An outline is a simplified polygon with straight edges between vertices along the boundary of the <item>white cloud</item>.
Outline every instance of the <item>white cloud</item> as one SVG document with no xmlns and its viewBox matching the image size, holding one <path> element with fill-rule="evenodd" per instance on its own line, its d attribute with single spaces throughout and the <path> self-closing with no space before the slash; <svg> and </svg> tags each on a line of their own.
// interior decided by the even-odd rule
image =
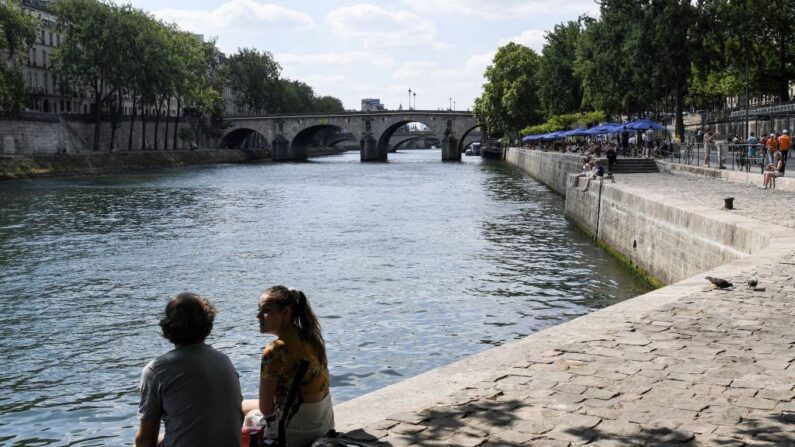
<svg viewBox="0 0 795 447">
<path fill-rule="evenodd" d="M 544 37 L 547 31 L 533 29 L 527 30 L 516 36 L 504 39 L 500 42 L 501 46 L 511 42 L 523 45 L 528 47 L 540 54 L 540 53 L 545 43 Z"/>
<path fill-rule="evenodd" d="M 388 67 L 393 64 L 393 58 L 380 54 L 358 51 L 352 51 L 350 52 L 335 52 L 315 54 L 305 54 L 279 53 L 275 55 L 275 59 L 284 66 L 288 66 L 309 65 L 318 70 L 328 66 L 352 66 L 347 69 L 353 70 L 362 66 Z"/>
<path fill-rule="evenodd" d="M 290 29 L 310 27 L 315 23 L 312 17 L 303 13 L 276 5 L 263 3 L 256 0 L 231 0 L 212 10 L 205 10 L 166 8 L 154 11 L 154 15 L 168 22 L 176 22 L 183 29 L 199 33 L 217 33 L 232 30 L 257 33 L 274 29 Z"/>
<path fill-rule="evenodd" d="M 391 76 L 394 78 L 417 78 L 431 74 L 439 71 L 440 67 L 438 63 L 420 60 L 416 61 L 409 61 L 403 64 L 404 65 Z"/>
<path fill-rule="evenodd" d="M 443 16 L 458 15 L 474 16 L 489 20 L 498 20 L 541 15 L 574 14 L 588 13 L 593 14 L 598 11 L 595 0 L 570 0 L 566 1 L 554 0 L 490 0 L 486 1 L 480 0 L 404 0 L 402 2 L 421 15 L 439 15 Z"/>
<path fill-rule="evenodd" d="M 334 33 L 346 39 L 359 41 L 365 48 L 380 47 L 430 47 L 435 49 L 446 48 L 445 44 L 435 40 L 436 26 L 434 22 L 408 11 L 393 11 L 369 4 L 357 4 L 350 6 L 342 7 L 329 12 L 326 19 Z"/>
</svg>

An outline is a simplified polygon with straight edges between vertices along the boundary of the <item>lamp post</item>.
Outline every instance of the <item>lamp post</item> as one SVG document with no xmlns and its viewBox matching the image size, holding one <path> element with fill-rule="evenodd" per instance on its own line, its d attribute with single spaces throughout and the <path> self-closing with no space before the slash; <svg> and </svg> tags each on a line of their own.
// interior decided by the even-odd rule
<svg viewBox="0 0 795 447">
<path fill-rule="evenodd" d="M 413 94 L 414 104 L 414 109 L 416 109 L 416 89 Z"/>
<path fill-rule="evenodd" d="M 408 91 L 408 110 L 411 110 L 411 103 L 412 93 L 412 89 L 409 88 Z"/>
<path fill-rule="evenodd" d="M 456 107 L 456 103 L 457 102 L 453 101 L 453 111 L 455 111 Z"/>
<path fill-rule="evenodd" d="M 749 133 L 749 83 L 748 79 L 749 69 L 749 63 L 746 57 L 745 72 L 745 139 L 747 140 Z"/>
<path fill-rule="evenodd" d="M 449 101 L 449 103 L 448 110 L 452 110 L 452 99 L 450 96 Z"/>
</svg>

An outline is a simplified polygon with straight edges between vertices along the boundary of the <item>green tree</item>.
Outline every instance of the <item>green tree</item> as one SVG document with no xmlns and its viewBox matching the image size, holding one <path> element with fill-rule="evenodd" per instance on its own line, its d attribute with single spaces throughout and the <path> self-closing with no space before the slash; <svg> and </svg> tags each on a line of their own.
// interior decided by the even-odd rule
<svg viewBox="0 0 795 447">
<path fill-rule="evenodd" d="M 586 23 L 590 23 L 594 20 L 585 16 L 578 21 L 571 21 L 565 24 L 558 24 L 545 37 L 546 43 L 543 48 L 538 68 L 537 82 L 539 99 L 545 115 L 549 116 L 575 112 L 580 110 L 582 106 L 582 82 L 576 74 L 574 68 L 578 41 Z"/>
<path fill-rule="evenodd" d="M 94 131 L 93 150 L 99 151 L 103 106 L 108 99 L 116 95 L 118 89 L 124 81 L 125 72 L 130 69 L 126 55 L 119 51 L 127 37 L 118 31 L 122 25 L 117 7 L 94 0 L 60 0 L 56 5 L 58 31 L 69 36 L 53 52 L 53 64 L 58 77 L 87 88 L 93 97 Z"/>
<path fill-rule="evenodd" d="M 31 15 L 25 14 L 21 9 L 18 1 L 13 0 L 5 2 L 0 2 L 0 115 L 15 115 L 22 107 L 26 98 L 24 81 L 21 72 L 21 67 L 25 56 L 29 48 L 34 42 L 39 25 L 39 21 Z"/>
<path fill-rule="evenodd" d="M 486 70 L 485 75 L 486 81 L 481 96 L 475 100 L 474 114 L 481 122 L 485 123 L 490 134 L 499 136 L 506 133 L 513 139 L 517 138 L 520 130 L 527 125 L 538 122 L 540 117 L 536 83 L 539 56 L 530 48 L 511 42 L 497 50 L 492 63 Z"/>
<path fill-rule="evenodd" d="M 331 96 L 321 96 L 315 98 L 314 102 L 313 111 L 320 113 L 330 113 L 343 112 L 344 108 L 342 102 L 338 98 Z"/>
<path fill-rule="evenodd" d="M 254 49 L 242 48 L 228 59 L 225 68 L 229 87 L 236 91 L 238 105 L 247 106 L 253 113 L 260 114 L 274 109 L 274 92 L 279 80 L 279 76 L 281 68 L 268 51 L 260 52 Z"/>
</svg>

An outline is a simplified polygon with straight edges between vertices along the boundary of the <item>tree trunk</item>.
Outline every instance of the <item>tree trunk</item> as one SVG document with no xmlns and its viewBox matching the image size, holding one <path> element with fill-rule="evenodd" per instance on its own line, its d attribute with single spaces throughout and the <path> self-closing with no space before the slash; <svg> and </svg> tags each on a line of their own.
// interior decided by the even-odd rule
<svg viewBox="0 0 795 447">
<path fill-rule="evenodd" d="M 146 124 L 147 112 L 145 104 L 142 104 L 142 113 L 141 117 L 142 121 L 142 129 L 141 146 L 141 150 L 146 150 Z"/>
<path fill-rule="evenodd" d="M 157 151 L 159 147 L 158 144 L 159 140 L 158 135 L 158 131 L 162 108 L 162 103 L 158 103 L 158 104 L 155 110 L 156 112 L 155 116 L 154 133 L 154 150 Z"/>
<path fill-rule="evenodd" d="M 123 101 L 121 89 L 117 90 L 117 107 L 115 108 L 114 115 L 111 126 L 110 150 L 112 153 L 115 149 L 115 138 L 116 132 L 120 125 L 121 118 L 123 111 Z"/>
<path fill-rule="evenodd" d="M 787 55 L 788 45 L 786 41 L 786 37 L 782 36 L 779 46 L 779 101 L 784 102 L 789 101 L 789 80 L 787 74 Z"/>
<path fill-rule="evenodd" d="M 177 151 L 177 141 L 179 130 L 179 121 L 181 109 L 181 101 L 179 97 L 177 97 L 177 108 L 176 112 L 174 128 L 173 145 L 172 149 Z"/>
<path fill-rule="evenodd" d="M 132 151 L 133 141 L 133 132 L 135 120 L 137 113 L 136 107 L 137 105 L 137 97 L 133 92 L 132 97 L 133 101 L 132 102 L 132 109 L 130 122 L 129 127 L 128 147 L 128 151 Z"/>
<path fill-rule="evenodd" d="M 102 100 L 101 91 L 95 90 L 94 105 L 94 116 L 95 126 L 94 130 L 93 151 L 99 151 L 100 138 L 101 134 L 101 106 Z"/>
<path fill-rule="evenodd" d="M 165 116 L 165 124 L 163 140 L 163 150 L 166 151 L 168 150 L 168 132 L 169 126 L 170 104 L 170 98 L 166 100 L 166 106 L 164 114 Z"/>
<path fill-rule="evenodd" d="M 675 128 L 675 133 L 681 143 L 685 141 L 684 136 L 683 107 L 684 98 L 683 87 L 683 82 L 677 80 L 675 90 L 675 121 L 676 119 Z"/>
</svg>

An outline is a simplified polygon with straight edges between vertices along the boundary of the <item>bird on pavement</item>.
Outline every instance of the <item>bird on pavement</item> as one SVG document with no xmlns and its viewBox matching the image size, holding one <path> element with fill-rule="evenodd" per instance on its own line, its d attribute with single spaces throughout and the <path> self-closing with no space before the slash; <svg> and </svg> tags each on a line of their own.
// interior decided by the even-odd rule
<svg viewBox="0 0 795 447">
<path fill-rule="evenodd" d="M 731 287 L 733 287 L 733 284 L 724 279 L 707 276 L 705 279 L 709 280 L 716 288 L 723 289 Z"/>
<path fill-rule="evenodd" d="M 759 282 L 757 277 L 753 275 L 746 280 L 747 285 L 752 288 L 755 288 L 758 284 Z"/>
</svg>

